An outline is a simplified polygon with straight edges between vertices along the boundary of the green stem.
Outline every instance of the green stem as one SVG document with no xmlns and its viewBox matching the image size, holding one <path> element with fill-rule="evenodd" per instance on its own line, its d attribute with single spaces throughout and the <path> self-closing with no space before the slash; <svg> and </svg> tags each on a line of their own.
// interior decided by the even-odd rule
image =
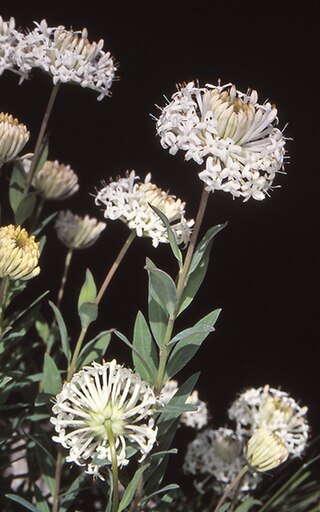
<svg viewBox="0 0 320 512">
<path fill-rule="evenodd" d="M 48 123 L 55 101 L 59 89 L 60 83 L 59 82 L 53 86 L 44 116 L 42 122 L 38 136 L 32 160 L 25 187 L 24 194 L 25 195 L 27 194 L 30 188 L 32 181 L 33 177 L 35 173 L 41 149 L 42 143 L 47 127 Z"/>
<path fill-rule="evenodd" d="M 6 306 L 7 299 L 7 295 L 9 283 L 9 278 L 7 277 L 3 277 L 0 282 L 0 334 L 2 333 L 3 319 Z"/>
<path fill-rule="evenodd" d="M 67 376 L 67 381 L 68 383 L 71 379 L 76 369 L 77 365 L 77 361 L 85 336 L 87 332 L 88 327 L 84 327 L 81 331 L 77 341 L 76 345 L 72 358 L 71 362 L 68 369 Z"/>
<path fill-rule="evenodd" d="M 38 205 L 30 230 L 31 234 L 35 229 L 40 218 L 43 208 L 45 202 L 45 198 L 43 197 L 41 197 L 39 202 Z"/>
<path fill-rule="evenodd" d="M 219 512 L 220 509 L 225 502 L 232 490 L 239 485 L 241 481 L 247 472 L 248 472 L 249 468 L 247 465 L 245 465 L 231 483 L 227 486 L 226 490 L 219 500 L 219 501 L 213 512 Z"/>
<path fill-rule="evenodd" d="M 96 303 L 99 304 L 112 278 L 129 248 L 136 236 L 136 233 L 133 229 L 125 242 L 114 262 L 107 274 L 102 285 L 101 286 L 96 298 Z"/>
<path fill-rule="evenodd" d="M 65 287 L 69 270 L 73 253 L 73 249 L 69 249 L 66 255 L 63 274 L 57 298 L 56 306 L 59 310 L 59 308 L 61 304 L 65 289 Z"/>
<path fill-rule="evenodd" d="M 113 488 L 113 492 L 112 501 L 113 499 L 112 508 L 112 512 L 117 512 L 119 503 L 119 494 L 118 471 L 117 456 L 116 449 L 115 440 L 110 420 L 106 426 L 107 433 L 111 456 L 112 472 Z"/>
<path fill-rule="evenodd" d="M 173 316 L 169 318 L 162 348 L 161 348 L 159 356 L 159 363 L 156 384 L 155 388 L 156 394 L 159 394 L 163 384 L 167 360 L 169 356 L 170 351 L 168 351 L 167 346 L 170 341 L 174 326 L 175 321 L 178 315 L 180 305 L 184 289 L 187 282 L 188 274 L 199 233 L 207 205 L 209 194 L 204 187 L 202 194 L 196 219 L 185 259 L 182 268 L 179 272 L 177 286 L 177 304 Z"/>
<path fill-rule="evenodd" d="M 58 512 L 59 508 L 59 493 L 60 487 L 61 477 L 63 462 L 63 456 L 61 447 L 59 445 L 56 461 L 55 479 L 54 488 L 53 501 L 52 512 Z"/>
</svg>

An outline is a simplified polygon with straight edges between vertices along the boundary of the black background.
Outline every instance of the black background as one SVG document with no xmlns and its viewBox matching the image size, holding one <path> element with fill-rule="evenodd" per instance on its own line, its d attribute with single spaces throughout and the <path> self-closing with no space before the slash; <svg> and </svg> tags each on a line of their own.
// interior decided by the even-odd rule
<svg viewBox="0 0 320 512">
<path fill-rule="evenodd" d="M 177 82 L 199 79 L 200 83 L 234 82 L 243 92 L 249 86 L 257 89 L 261 103 L 267 98 L 277 104 L 281 129 L 287 122 L 286 136 L 294 138 L 286 144 L 292 160 L 286 167 L 287 175 L 278 175 L 276 183 L 282 186 L 263 202 L 234 200 L 222 191 L 211 195 L 202 233 L 213 224 L 228 221 L 228 226 L 216 239 L 207 278 L 192 306 L 177 325 L 184 329 L 217 306 L 223 309 L 214 334 L 206 341 L 191 365 L 184 370 L 181 379 L 201 369 L 198 385 L 202 398 L 209 403 L 215 428 L 227 421 L 226 408 L 243 387 L 264 385 L 279 386 L 310 407 L 310 418 L 314 432 L 319 429 L 319 246 L 319 191 L 318 86 L 319 38 L 317 31 L 319 4 L 316 0 L 296 3 L 285 1 L 247 1 L 212 2 L 186 1 L 92 2 L 44 2 L 40 4 L 11 1 L 2 6 L 2 17 L 15 16 L 17 25 L 32 27 L 32 22 L 46 18 L 50 26 L 61 24 L 76 30 L 86 26 L 91 40 L 103 39 L 118 63 L 118 79 L 112 86 L 112 97 L 97 103 L 94 91 L 70 85 L 61 86 L 50 125 L 50 158 L 69 163 L 79 175 L 81 189 L 75 197 L 57 207 L 103 218 L 91 195 L 102 180 L 134 168 L 141 177 L 151 171 L 154 183 L 186 200 L 188 216 L 195 216 L 202 189 L 195 163 L 183 161 L 183 155 L 170 156 L 160 145 L 150 113 L 157 114 L 156 104 L 164 105 L 163 94 L 171 96 Z M 99 322 L 100 329 L 116 327 L 130 337 L 137 309 L 146 310 L 147 275 L 143 268 L 146 255 L 171 273 L 175 266 L 166 245 L 153 250 L 149 239 L 138 239 L 135 243 L 101 304 Z M 99 242 L 92 249 L 75 253 L 63 307 L 71 334 L 76 336 L 79 326 L 75 315 L 77 295 L 84 278 L 84 270 L 89 265 L 99 284 L 128 234 L 127 228 L 120 222 L 110 222 Z M 26 150 L 32 151 L 51 87 L 50 78 L 36 71 L 32 79 L 19 86 L 17 77 L 7 71 L 0 79 L 0 109 L 11 113 L 27 125 L 32 135 Z M 53 299 L 62 270 L 64 250 L 53 234 L 44 252 L 42 278 L 33 281 L 31 288 L 43 290 L 49 283 L 53 288 Z M 114 339 L 109 354 L 120 361 L 130 362 L 127 350 Z M 9 212 L 3 218 L 8 224 L 12 219 Z M 46 214 L 58 205 L 46 206 Z"/>
</svg>

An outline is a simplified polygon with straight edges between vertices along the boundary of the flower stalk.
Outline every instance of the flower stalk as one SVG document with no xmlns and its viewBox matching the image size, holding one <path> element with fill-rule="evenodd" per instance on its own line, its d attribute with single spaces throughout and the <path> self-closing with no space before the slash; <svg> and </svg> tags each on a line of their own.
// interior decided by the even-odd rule
<svg viewBox="0 0 320 512">
<path fill-rule="evenodd" d="M 213 512 L 219 512 L 222 506 L 223 505 L 233 489 L 238 486 L 245 475 L 249 470 L 249 466 L 245 465 L 234 479 L 227 487 L 224 493 L 219 500 L 219 501 Z"/>
<path fill-rule="evenodd" d="M 107 421 L 106 427 L 111 456 L 112 473 L 113 489 L 112 502 L 113 500 L 112 507 L 112 512 L 118 512 L 119 496 L 118 470 L 117 455 L 114 435 L 113 433 L 112 426 L 110 421 Z"/>
</svg>

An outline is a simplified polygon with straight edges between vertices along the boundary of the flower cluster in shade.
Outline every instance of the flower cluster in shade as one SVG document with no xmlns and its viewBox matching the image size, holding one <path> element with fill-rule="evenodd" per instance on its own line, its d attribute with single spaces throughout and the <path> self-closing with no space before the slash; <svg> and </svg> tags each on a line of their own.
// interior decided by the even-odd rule
<svg viewBox="0 0 320 512">
<path fill-rule="evenodd" d="M 228 428 L 221 427 L 218 429 L 209 428 L 197 434 L 196 438 L 189 444 L 186 453 L 183 468 L 184 472 L 196 476 L 195 485 L 200 493 L 205 493 L 209 488 L 213 488 L 217 494 L 222 494 L 226 485 L 232 481 L 247 462 L 243 454 L 243 439 L 232 430 Z M 240 495 L 255 489 L 260 481 L 260 477 L 255 473 L 247 473 L 242 481 L 239 489 Z"/>
<path fill-rule="evenodd" d="M 113 220 L 119 219 L 126 223 L 131 230 L 135 230 L 136 234 L 140 237 L 144 236 L 152 238 L 152 245 L 156 247 L 163 242 L 168 242 L 167 230 L 165 225 L 157 214 L 150 205 L 154 206 L 158 209 L 168 218 L 178 244 L 182 243 L 187 244 L 191 235 L 191 231 L 194 221 L 185 219 L 185 203 L 157 187 L 155 184 L 151 183 L 151 174 L 149 173 L 145 178 L 144 182 L 139 181 L 139 177 L 135 175 L 135 171 L 127 172 L 126 177 L 119 177 L 116 181 L 112 181 L 97 192 L 95 201 L 97 205 L 102 205 L 104 209 L 104 218 Z"/>
<path fill-rule="evenodd" d="M 54 84 L 71 82 L 98 92 L 98 101 L 110 93 L 110 88 L 115 77 L 116 68 L 110 53 L 103 50 L 104 42 L 101 38 L 97 43 L 89 41 L 86 27 L 79 31 L 68 30 L 63 26 L 49 27 L 45 19 L 39 23 L 35 23 L 35 29 L 24 32 L 15 28 L 15 18 L 5 21 L 0 17 L 0 75 L 7 69 L 19 74 L 22 80 L 28 77 L 33 69 L 38 68 L 52 76 Z"/>
<path fill-rule="evenodd" d="M 249 437 L 255 433 L 261 427 L 268 428 L 278 436 L 289 451 L 290 456 L 300 456 L 303 452 L 307 443 L 309 427 L 306 417 L 307 407 L 302 407 L 292 398 L 286 392 L 266 386 L 262 387 L 249 389 L 240 395 L 234 402 L 229 409 L 228 413 L 230 419 L 236 421 L 236 430 L 239 435 Z"/>
<path fill-rule="evenodd" d="M 219 495 L 224 491 L 223 486 L 234 479 L 242 467 L 248 464 L 251 470 L 242 482 L 240 491 L 244 493 L 254 489 L 259 482 L 258 474 L 269 470 L 284 462 L 287 458 L 301 455 L 306 446 L 309 427 L 305 416 L 308 408 L 299 406 L 296 401 L 285 392 L 272 388 L 267 385 L 258 389 L 252 388 L 241 394 L 233 403 L 229 409 L 228 413 L 231 420 L 235 421 L 235 429 L 221 428 L 216 430 L 209 428 L 198 434 L 188 447 L 185 458 L 184 471 L 197 476 L 197 487 L 200 492 L 205 492 L 211 486 Z M 212 483 L 212 475 L 216 480 Z"/>
<path fill-rule="evenodd" d="M 230 84 L 216 86 L 208 84 L 204 87 L 199 87 L 194 81 L 180 86 L 166 106 L 161 109 L 161 114 L 157 122 L 157 132 L 160 137 L 161 145 L 174 155 L 180 150 L 185 152 L 185 160 L 193 160 L 204 168 L 198 175 L 204 183 L 207 191 L 221 190 L 230 193 L 234 197 L 243 197 L 245 201 L 251 198 L 258 200 L 264 199 L 274 180 L 276 173 L 283 169 L 285 154 L 285 139 L 281 130 L 277 128 L 277 108 L 269 102 L 259 105 L 257 91 L 249 90 L 245 93 L 238 91 L 234 85 Z"/>
<path fill-rule="evenodd" d="M 27 280 L 32 278 L 39 274 L 41 268 L 38 266 L 39 254 L 39 242 L 35 241 L 35 236 L 29 236 L 26 230 L 20 226 L 8 225 L 9 226 L 0 227 L 0 278 L 8 278 L 14 280 L 20 279 L 23 280 Z"/>
<path fill-rule="evenodd" d="M 55 222 L 55 229 L 59 240 L 69 249 L 84 249 L 90 247 L 95 243 L 106 226 L 106 223 L 100 222 L 95 218 L 86 215 L 82 217 L 75 214 L 69 211 L 60 211 Z"/>
<path fill-rule="evenodd" d="M 195 406 L 195 410 L 186 411 L 181 415 L 180 420 L 181 423 L 189 427 L 199 430 L 206 426 L 208 422 L 208 411 L 207 406 L 205 402 L 199 399 L 198 391 L 194 390 L 191 395 L 187 398 L 186 403 L 187 404 Z M 161 391 L 159 401 L 163 406 L 167 405 L 174 396 L 178 390 L 178 382 L 172 379 L 166 382 Z"/>
<path fill-rule="evenodd" d="M 21 123 L 15 118 L 10 114 L 1 112 L 0 115 L 0 164 L 8 162 L 13 160 L 22 150 L 29 139 L 29 133 L 25 125 Z"/>
<path fill-rule="evenodd" d="M 118 466 L 126 466 L 129 461 L 129 446 L 140 453 L 141 462 L 151 450 L 156 440 L 157 432 L 154 422 L 153 416 L 156 399 L 152 388 L 135 373 L 113 361 L 100 364 L 95 362 L 76 373 L 70 381 L 64 384 L 62 390 L 56 397 L 51 420 L 55 427 L 57 435 L 52 438 L 70 451 L 66 460 L 71 463 L 86 467 L 86 472 L 93 475 L 103 477 L 100 469 L 111 464 L 111 454 L 109 438 L 111 429 L 115 442 Z"/>
</svg>

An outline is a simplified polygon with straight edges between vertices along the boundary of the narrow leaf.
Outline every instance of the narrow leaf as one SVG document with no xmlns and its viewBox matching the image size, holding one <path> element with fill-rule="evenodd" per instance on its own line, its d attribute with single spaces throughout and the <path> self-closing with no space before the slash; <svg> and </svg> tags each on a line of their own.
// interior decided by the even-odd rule
<svg viewBox="0 0 320 512">
<path fill-rule="evenodd" d="M 165 225 L 167 230 L 168 239 L 173 253 L 179 265 L 180 270 L 182 268 L 183 262 L 182 254 L 178 246 L 176 238 L 174 233 L 170 225 L 169 219 L 166 216 L 166 215 L 157 208 L 151 204 L 148 205 L 155 211 L 155 212 L 160 218 Z"/>
<path fill-rule="evenodd" d="M 191 262 L 186 285 L 184 289 L 180 303 L 178 314 L 185 310 L 188 305 L 192 302 L 204 279 L 208 267 L 210 252 L 215 235 L 221 231 L 227 224 L 220 224 L 209 229 L 196 248 Z"/>
<path fill-rule="evenodd" d="M 194 327 L 201 325 L 204 327 L 204 330 L 199 332 L 195 329 L 195 332 L 177 342 L 170 355 L 166 370 L 166 375 L 168 379 L 172 378 L 175 375 L 190 361 L 198 350 L 205 339 L 212 330 L 221 310 L 217 309 L 202 318 Z"/>
<path fill-rule="evenodd" d="M 78 311 L 83 303 L 91 302 L 95 302 L 96 298 L 96 295 L 97 291 L 93 276 L 89 269 L 87 269 L 86 272 L 85 280 L 80 292 L 78 302 Z"/>
<path fill-rule="evenodd" d="M 80 318 L 81 326 L 84 329 L 88 328 L 89 325 L 97 319 L 98 313 L 98 305 L 94 302 L 85 302 L 80 305 L 80 306 L 78 310 L 79 318 Z"/>
<path fill-rule="evenodd" d="M 16 212 L 21 201 L 23 197 L 26 180 L 26 175 L 22 168 L 21 164 L 18 163 L 14 165 L 10 180 L 9 197 L 10 205 L 14 213 Z"/>
<path fill-rule="evenodd" d="M 19 504 L 28 510 L 29 510 L 32 512 L 39 512 L 38 508 L 37 508 L 26 500 L 17 495 L 13 494 L 6 494 L 5 497 Z"/>
<path fill-rule="evenodd" d="M 100 359 L 104 356 L 109 345 L 111 337 L 111 331 L 103 331 L 97 335 L 94 339 L 89 341 L 83 348 L 80 353 L 78 359 L 78 365 L 83 366 L 91 363 L 92 361 Z"/>
<path fill-rule="evenodd" d="M 65 323 L 61 314 L 58 308 L 50 301 L 49 302 L 49 303 L 54 312 L 55 316 L 58 326 L 60 334 L 62 347 L 63 352 L 69 364 L 71 357 L 71 352 L 68 337 L 67 329 Z"/>
<path fill-rule="evenodd" d="M 26 195 L 23 198 L 19 204 L 15 213 L 15 221 L 17 225 L 23 225 L 25 221 L 29 219 L 33 213 L 36 204 L 36 200 L 37 196 L 35 192 L 31 192 Z"/>
<path fill-rule="evenodd" d="M 135 370 L 139 373 L 142 378 L 146 380 L 151 384 L 154 384 L 156 379 L 158 363 L 158 357 L 156 347 L 148 325 L 142 313 L 139 311 L 137 315 L 134 328 L 133 345 L 137 352 L 142 355 L 144 359 L 152 370 L 152 377 L 149 373 L 135 351 L 132 352 L 132 356 Z"/>
<path fill-rule="evenodd" d="M 155 268 L 153 264 L 149 265 L 149 260 L 147 257 L 146 264 L 146 268 L 148 272 L 151 286 L 151 293 L 164 308 L 167 312 L 169 316 L 174 314 L 177 302 L 176 287 L 174 282 L 170 276 L 165 272 L 161 269 Z"/>
<path fill-rule="evenodd" d="M 145 470 L 147 469 L 148 465 L 143 465 L 138 469 L 125 490 L 124 494 L 119 505 L 118 512 L 122 512 L 131 502 L 134 496 L 135 492 Z"/>
<path fill-rule="evenodd" d="M 150 367 L 146 360 L 144 358 L 133 345 L 129 341 L 126 337 L 126 336 L 121 333 L 120 332 L 115 330 L 114 332 L 125 344 L 131 348 L 132 352 L 136 352 L 135 353 L 139 359 L 140 357 L 141 363 L 142 363 L 149 374 L 151 380 L 153 377 L 153 371 Z"/>
<path fill-rule="evenodd" d="M 46 353 L 44 359 L 44 392 L 49 394 L 54 395 L 58 394 L 61 390 L 62 386 L 62 382 L 60 374 L 55 362 L 51 356 Z"/>
</svg>

